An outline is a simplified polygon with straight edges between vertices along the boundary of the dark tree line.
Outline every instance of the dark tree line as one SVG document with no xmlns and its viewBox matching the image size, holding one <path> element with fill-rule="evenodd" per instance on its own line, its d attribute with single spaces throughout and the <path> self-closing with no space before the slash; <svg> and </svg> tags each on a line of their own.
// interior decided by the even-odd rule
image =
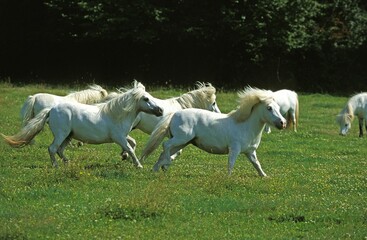
<svg viewBox="0 0 367 240">
<path fill-rule="evenodd" d="M 86 1 L 66 0 L 1 0 L 0 5 L 0 26 L 3 31 L 0 40 L 1 59 L 0 78 L 9 77 L 15 81 L 42 81 L 46 82 L 61 81 L 95 81 L 113 85 L 136 78 L 147 83 L 158 84 L 189 85 L 196 81 L 209 81 L 220 87 L 236 87 L 248 84 L 275 89 L 285 87 L 303 91 L 321 91 L 336 92 L 362 90 L 366 82 L 367 44 L 367 2 L 359 0 L 218 0 L 174 0 L 170 1 L 154 0 L 90 0 Z"/>
</svg>

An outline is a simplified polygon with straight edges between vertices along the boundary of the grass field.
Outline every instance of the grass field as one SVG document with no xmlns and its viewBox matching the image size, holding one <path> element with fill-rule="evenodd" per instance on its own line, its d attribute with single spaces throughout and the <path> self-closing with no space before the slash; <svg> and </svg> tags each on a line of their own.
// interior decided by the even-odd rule
<svg viewBox="0 0 367 240">
<path fill-rule="evenodd" d="M 272 130 L 272 134 L 264 134 L 257 155 L 269 178 L 261 178 L 243 155 L 238 158 L 232 175 L 227 177 L 227 155 L 210 155 L 191 146 L 184 149 L 183 154 L 175 161 L 167 172 L 152 173 L 151 168 L 157 159 L 159 150 L 143 163 L 145 169 L 135 169 L 131 163 L 120 161 L 120 148 L 113 144 L 87 145 L 67 149 L 65 153 L 71 160 L 67 166 L 60 165 L 59 169 L 52 168 L 47 149 L 52 139 L 48 127 L 36 137 L 36 144 L 19 149 L 13 149 L 0 141 L 0 239 L 196 239 L 367 239 L 367 138 L 358 138 L 358 122 L 354 122 L 351 130 L 346 137 L 339 136 L 335 118 L 348 98 L 317 94 L 300 95 L 300 123 L 298 132 Z M 65 94 L 74 89 L 36 85 L 16 87 L 6 83 L 0 83 L 0 132 L 10 135 L 16 133 L 20 127 L 19 111 L 27 96 L 39 92 L 48 92 L 56 94 Z M 236 107 L 236 92 L 218 92 L 217 100 L 222 112 L 228 112 Z M 184 93 L 188 89 L 147 89 L 155 97 L 166 98 Z M 136 130 L 132 135 L 139 143 L 136 152 L 139 156 L 148 136 Z"/>
</svg>

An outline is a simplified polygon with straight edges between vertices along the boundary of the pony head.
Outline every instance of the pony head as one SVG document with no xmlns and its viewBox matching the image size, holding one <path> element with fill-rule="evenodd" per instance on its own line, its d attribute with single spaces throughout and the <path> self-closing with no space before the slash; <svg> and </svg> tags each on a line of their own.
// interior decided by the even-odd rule
<svg viewBox="0 0 367 240">
<path fill-rule="evenodd" d="M 346 106 L 337 117 L 336 120 L 340 127 L 340 135 L 345 136 L 351 127 L 351 124 L 354 118 L 354 114 L 352 108 L 352 106 L 348 103 Z"/>
<path fill-rule="evenodd" d="M 262 90 L 257 88 L 247 87 L 246 86 L 245 90 L 238 92 L 239 101 L 239 105 L 237 109 L 229 113 L 229 115 L 235 118 L 239 122 L 246 121 L 250 116 L 255 108 L 261 108 L 262 121 L 276 127 L 276 128 L 281 129 L 286 128 L 286 121 L 279 111 L 280 107 L 275 101 L 273 96 L 273 92 L 268 90 Z"/>
<path fill-rule="evenodd" d="M 217 105 L 216 100 L 216 89 L 209 83 L 205 83 L 197 82 L 196 85 L 196 89 L 184 94 L 178 98 L 176 99 L 180 104 L 183 108 L 198 108 L 205 109 L 211 111 L 220 113 L 221 112 Z"/>
<path fill-rule="evenodd" d="M 122 117 L 131 112 L 137 113 L 141 111 L 158 116 L 163 116 L 163 110 L 154 102 L 153 98 L 149 93 L 145 91 L 145 86 L 139 82 L 135 80 L 133 83 L 133 88 L 129 89 L 125 89 L 120 91 L 121 93 L 116 96 L 106 103 L 101 105 L 101 111 L 108 113 L 118 119 Z"/>
</svg>

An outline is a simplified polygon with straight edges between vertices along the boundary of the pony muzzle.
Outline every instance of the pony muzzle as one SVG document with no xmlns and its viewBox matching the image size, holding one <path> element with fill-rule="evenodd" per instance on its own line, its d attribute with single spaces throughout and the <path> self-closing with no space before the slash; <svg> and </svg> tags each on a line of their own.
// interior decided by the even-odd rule
<svg viewBox="0 0 367 240">
<path fill-rule="evenodd" d="M 281 119 L 280 121 L 275 124 L 275 125 L 279 130 L 284 129 L 285 129 L 287 125 L 287 121 L 285 119 Z"/>
<path fill-rule="evenodd" d="M 163 109 L 161 107 L 157 107 L 154 114 L 158 117 L 163 116 Z"/>
</svg>

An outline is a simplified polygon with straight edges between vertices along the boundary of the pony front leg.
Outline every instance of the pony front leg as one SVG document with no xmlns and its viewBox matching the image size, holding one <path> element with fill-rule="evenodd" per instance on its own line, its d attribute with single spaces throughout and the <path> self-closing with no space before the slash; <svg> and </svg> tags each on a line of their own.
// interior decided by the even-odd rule
<svg viewBox="0 0 367 240">
<path fill-rule="evenodd" d="M 267 176 L 264 171 L 263 171 L 260 163 L 257 158 L 256 151 L 254 151 L 250 153 L 246 153 L 246 155 L 255 168 L 258 172 L 260 176 L 265 177 Z"/>
<path fill-rule="evenodd" d="M 126 151 L 132 158 L 134 164 L 139 168 L 143 168 L 143 167 L 136 156 L 133 148 L 132 148 L 128 142 L 127 137 L 125 138 L 120 138 L 114 141 L 121 146 L 122 150 L 122 151 Z"/>
<path fill-rule="evenodd" d="M 271 133 L 271 129 L 269 125 L 267 124 L 265 124 L 265 129 L 264 130 L 267 134 Z"/>
<path fill-rule="evenodd" d="M 231 175 L 233 168 L 237 158 L 240 153 L 240 147 L 231 147 L 229 148 L 228 163 L 228 175 Z"/>
</svg>

